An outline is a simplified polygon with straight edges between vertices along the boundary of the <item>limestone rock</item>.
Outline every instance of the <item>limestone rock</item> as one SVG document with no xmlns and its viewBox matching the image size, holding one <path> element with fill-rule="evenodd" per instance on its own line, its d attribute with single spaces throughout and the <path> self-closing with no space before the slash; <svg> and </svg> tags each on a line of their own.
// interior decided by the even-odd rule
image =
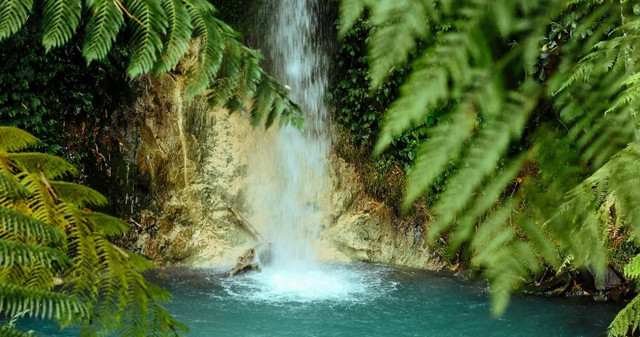
<svg viewBox="0 0 640 337">
<path fill-rule="evenodd" d="M 235 267 L 231 269 L 228 273 L 229 276 L 234 276 L 245 273 L 251 271 L 260 271 L 260 265 L 256 262 L 253 261 L 256 255 L 255 249 L 250 247 L 243 255 L 239 256 Z"/>
</svg>

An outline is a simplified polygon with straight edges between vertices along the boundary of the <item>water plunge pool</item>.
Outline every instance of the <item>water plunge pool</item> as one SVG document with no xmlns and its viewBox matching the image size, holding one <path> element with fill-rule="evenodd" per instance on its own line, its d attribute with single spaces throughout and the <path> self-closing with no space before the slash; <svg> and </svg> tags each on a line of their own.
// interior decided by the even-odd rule
<svg viewBox="0 0 640 337">
<path fill-rule="evenodd" d="M 510 336 L 552 336 L 556 337 L 605 336 L 606 328 L 620 307 L 610 303 L 597 303 L 588 298 L 549 298 L 538 296 L 514 296 L 505 316 L 492 318 L 485 283 L 457 278 L 448 273 L 400 269 L 370 264 L 324 264 L 314 270 L 291 272 L 272 270 L 230 278 L 225 276 L 225 269 L 188 269 L 176 268 L 157 271 L 149 277 L 173 293 L 174 297 L 167 306 L 178 319 L 190 327 L 189 336 L 199 337 L 318 336 L 427 336 L 431 337 L 462 336 Z M 30 328 L 37 330 L 40 336 L 76 336 L 77 331 L 66 331 L 61 335 L 56 326 L 33 323 Z"/>
</svg>

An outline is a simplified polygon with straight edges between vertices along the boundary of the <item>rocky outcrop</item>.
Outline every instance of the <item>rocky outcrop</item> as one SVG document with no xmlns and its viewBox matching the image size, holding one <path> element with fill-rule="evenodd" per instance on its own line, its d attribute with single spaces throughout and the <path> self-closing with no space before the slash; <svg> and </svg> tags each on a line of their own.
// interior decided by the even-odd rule
<svg viewBox="0 0 640 337">
<path fill-rule="evenodd" d="M 215 264 L 230 264 L 248 247 L 255 243 L 254 234 L 247 231 L 238 215 L 231 210 L 230 206 L 241 209 L 244 202 L 245 151 L 243 145 L 252 134 L 252 128 L 246 117 L 239 113 L 230 115 L 226 110 L 210 108 L 202 99 L 187 100 L 183 93 L 183 79 L 179 76 L 164 75 L 154 79 L 144 79 L 140 87 L 140 95 L 134 106 L 125 112 L 126 126 L 120 128 L 122 134 L 117 138 L 122 139 L 119 150 L 126 162 L 127 178 L 134 189 L 127 193 L 125 198 L 133 199 L 132 220 L 134 230 L 130 236 L 129 247 L 163 265 L 174 265 L 207 266 Z"/>
<path fill-rule="evenodd" d="M 331 252 L 324 258 L 372 262 L 424 269 L 442 269 L 445 265 L 441 258 L 426 246 L 424 239 L 425 226 L 428 222 L 427 216 L 397 216 L 389 206 L 375 200 L 364 192 L 363 185 L 354 167 L 335 154 L 331 156 L 332 203 L 331 220 L 320 235 L 321 245 Z"/>
<path fill-rule="evenodd" d="M 222 109 L 211 109 L 203 99 L 188 100 L 183 93 L 183 77 L 176 75 L 164 75 L 157 78 L 147 78 L 140 81 L 138 98 L 135 104 L 114 117 L 119 119 L 110 132 L 116 146 L 108 153 L 113 162 L 109 172 L 119 176 L 126 186 L 115 193 L 121 197 L 117 204 L 132 207 L 124 212 L 129 214 L 133 229 L 128 238 L 128 247 L 152 259 L 160 265 L 209 266 L 219 264 L 233 264 L 239 255 L 263 240 L 243 215 L 249 218 L 247 200 L 247 163 L 274 141 L 277 131 L 251 127 L 247 117 L 241 113 L 230 114 Z M 354 167 L 335 153 L 330 157 L 331 205 L 317 244 L 320 259 L 336 261 L 365 261 L 428 269 L 439 269 L 444 265 L 437 255 L 427 248 L 424 241 L 424 234 L 428 220 L 424 214 L 404 217 L 396 215 L 391 208 L 364 192 L 362 178 Z M 260 254 L 261 263 L 270 258 L 268 254 Z M 257 221 L 257 230 L 264 230 Z M 265 158 L 259 160 L 274 160 L 273 157 Z"/>
</svg>

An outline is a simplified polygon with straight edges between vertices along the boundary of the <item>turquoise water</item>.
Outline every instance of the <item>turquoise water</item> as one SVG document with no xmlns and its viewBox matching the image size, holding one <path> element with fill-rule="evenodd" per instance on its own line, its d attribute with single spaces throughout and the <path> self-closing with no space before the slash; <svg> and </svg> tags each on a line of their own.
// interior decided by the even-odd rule
<svg viewBox="0 0 640 337">
<path fill-rule="evenodd" d="M 150 277 L 176 295 L 167 307 L 173 314 L 190 327 L 189 336 L 207 337 L 216 336 L 422 336 L 442 337 L 449 336 L 604 336 L 608 324 L 619 309 L 617 305 L 595 302 L 586 298 L 548 298 L 536 296 L 519 296 L 514 298 L 505 315 L 498 319 L 492 318 L 484 283 L 464 280 L 445 273 L 403 270 L 373 265 L 325 265 L 319 270 L 295 274 L 270 271 L 231 279 L 223 276 L 223 270 L 215 269 L 196 270 L 188 269 L 171 269 L 158 272 Z M 62 334 L 53 326 L 39 326 L 40 336 L 75 336 L 73 330 Z"/>
</svg>

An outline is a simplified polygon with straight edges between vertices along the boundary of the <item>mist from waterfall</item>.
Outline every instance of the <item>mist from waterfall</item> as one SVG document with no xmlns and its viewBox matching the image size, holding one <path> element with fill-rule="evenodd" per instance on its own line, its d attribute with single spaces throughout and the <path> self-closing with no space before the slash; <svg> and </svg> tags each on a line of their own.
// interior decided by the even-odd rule
<svg viewBox="0 0 640 337">
<path fill-rule="evenodd" d="M 306 125 L 303 131 L 291 126 L 282 126 L 254 150 L 261 154 L 253 157 L 249 164 L 249 202 L 252 208 L 251 219 L 261 231 L 265 241 L 271 243 L 274 259 L 271 268 L 301 273 L 315 269 L 316 257 L 315 241 L 322 228 L 328 201 L 329 185 L 327 170 L 330 141 L 328 126 L 327 108 L 324 102 L 328 81 L 329 58 L 323 44 L 323 28 L 319 21 L 324 4 L 320 1 L 296 0 L 277 0 L 265 4 L 261 18 L 268 21 L 269 30 L 263 34 L 262 51 L 270 64 L 270 72 L 283 83 L 289 86 L 291 99 L 300 105 L 306 119 Z"/>
</svg>

